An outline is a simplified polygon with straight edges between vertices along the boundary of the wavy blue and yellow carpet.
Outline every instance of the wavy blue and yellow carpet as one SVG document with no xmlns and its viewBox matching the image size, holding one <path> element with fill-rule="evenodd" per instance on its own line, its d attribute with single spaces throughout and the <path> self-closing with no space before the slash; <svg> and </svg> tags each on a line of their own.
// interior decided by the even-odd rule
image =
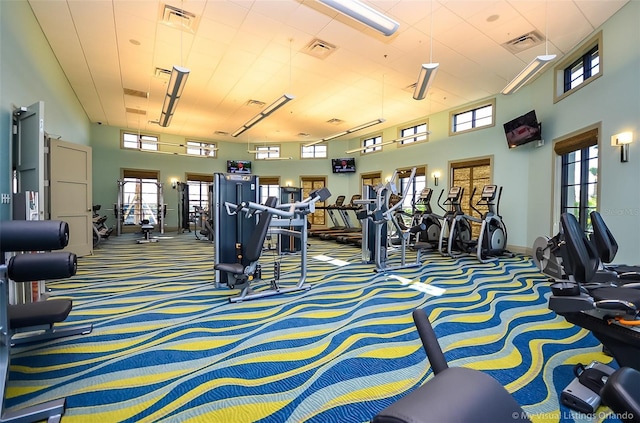
<svg viewBox="0 0 640 423">
<path fill-rule="evenodd" d="M 535 422 L 592 421 L 592 416 L 583 416 L 558 405 L 559 392 L 573 379 L 573 364 L 594 360 L 609 362 L 593 335 L 564 321 L 547 308 L 548 284 L 528 257 L 520 256 L 482 264 L 470 257 L 452 259 L 433 254 L 424 255 L 422 267 L 374 274 L 372 265 L 360 263 L 360 249 L 311 239 L 307 280 L 312 286 L 311 290 L 232 304 L 226 301 L 235 291 L 214 288 L 213 245 L 186 234 L 163 238 L 158 243 L 138 245 L 131 234 L 107 240 L 91 257 L 80 258 L 78 274 L 72 279 L 48 282 L 53 297 L 72 297 L 75 306 L 65 325 L 94 322 L 93 333 L 14 348 L 6 402 L 9 410 L 66 396 L 67 402 L 66 422 L 365 422 L 382 409 L 433 376 L 410 315 L 415 308 L 427 310 L 451 366 L 467 366 L 487 372 L 507 388 Z M 294 255 L 282 257 L 283 285 L 297 283 L 300 257 Z M 263 276 L 268 280 L 275 256 L 263 254 Z M 342 267 L 312 257 L 319 254 L 350 262 Z M 594 420 L 607 420 L 605 411 Z M 445 291 L 438 296 L 434 287 Z"/>
</svg>

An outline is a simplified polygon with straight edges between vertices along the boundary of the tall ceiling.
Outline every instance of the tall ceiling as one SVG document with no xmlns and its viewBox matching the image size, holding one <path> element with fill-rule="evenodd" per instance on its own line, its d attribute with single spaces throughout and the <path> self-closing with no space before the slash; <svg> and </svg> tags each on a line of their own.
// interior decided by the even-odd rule
<svg viewBox="0 0 640 423">
<path fill-rule="evenodd" d="M 28 0 L 62 68 L 91 122 L 155 133 L 169 133 L 197 139 L 244 142 L 310 142 L 382 117 L 387 120 L 379 126 L 392 126 L 495 95 L 536 56 L 547 53 L 563 57 L 617 11 L 629 0 L 369 0 L 364 2 L 400 23 L 399 31 L 388 37 L 314 0 L 92 0 Z M 170 70 L 174 65 L 190 68 L 189 78 L 169 128 L 157 125 L 169 79 L 155 69 Z M 262 110 L 251 101 L 264 102 L 266 107 L 287 92 L 296 98 L 237 138 L 229 135 Z M 426 100 L 418 101 L 412 98 L 421 63 L 441 63 Z M 535 32 L 533 36 L 522 38 L 510 50 L 506 43 Z M 186 23 L 180 10 L 193 15 Z M 165 13 L 165 5 L 179 11 Z"/>
</svg>

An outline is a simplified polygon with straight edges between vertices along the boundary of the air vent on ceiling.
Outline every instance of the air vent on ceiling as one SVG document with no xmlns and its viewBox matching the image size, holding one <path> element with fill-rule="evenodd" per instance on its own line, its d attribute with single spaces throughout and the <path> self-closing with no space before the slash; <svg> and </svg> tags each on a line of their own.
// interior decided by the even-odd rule
<svg viewBox="0 0 640 423">
<path fill-rule="evenodd" d="M 246 105 L 252 107 L 256 108 L 260 108 L 264 107 L 266 103 L 258 100 L 256 100 L 251 99 L 247 101 Z"/>
<path fill-rule="evenodd" d="M 336 50 L 336 46 L 332 44 L 322 40 L 316 38 L 314 39 L 304 47 L 302 51 L 310 55 L 320 59 L 324 59 Z"/>
<path fill-rule="evenodd" d="M 146 111 L 145 110 L 129 108 L 126 108 L 126 112 L 129 113 L 142 115 L 146 115 Z"/>
<path fill-rule="evenodd" d="M 335 125 L 338 125 L 343 123 L 343 120 L 337 118 L 333 118 L 329 120 L 328 119 L 327 123 Z"/>
<path fill-rule="evenodd" d="M 301 132 L 297 134 L 299 137 L 303 137 L 305 138 L 310 137 L 310 134 L 308 133 Z"/>
<path fill-rule="evenodd" d="M 215 135 L 228 136 L 229 134 L 229 132 L 218 130 L 217 129 L 214 133 Z"/>
<path fill-rule="evenodd" d="M 166 5 L 161 5 L 161 22 L 172 27 L 190 32 L 195 33 L 197 24 L 196 15 L 188 11 L 165 4 Z"/>
<path fill-rule="evenodd" d="M 127 88 L 124 88 L 124 94 L 145 99 L 148 98 L 148 93 L 146 92 L 135 90 Z"/>
<path fill-rule="evenodd" d="M 513 53 L 518 53 L 533 47 L 540 44 L 544 41 L 543 35 L 537 31 L 534 31 L 515 38 L 503 44 L 504 47 L 509 51 Z"/>
<path fill-rule="evenodd" d="M 158 78 L 166 79 L 168 80 L 169 79 L 171 74 L 171 70 L 156 67 L 154 72 L 154 76 Z"/>
</svg>

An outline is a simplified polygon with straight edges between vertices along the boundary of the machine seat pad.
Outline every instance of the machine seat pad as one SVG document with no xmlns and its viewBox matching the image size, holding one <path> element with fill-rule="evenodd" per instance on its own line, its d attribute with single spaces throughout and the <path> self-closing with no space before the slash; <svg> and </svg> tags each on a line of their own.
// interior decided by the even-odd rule
<svg viewBox="0 0 640 423">
<path fill-rule="evenodd" d="M 244 266 L 240 263 L 219 263 L 214 265 L 214 269 L 234 274 L 238 274 L 239 275 L 244 273 Z"/>
<path fill-rule="evenodd" d="M 143 231 L 150 231 L 154 229 L 154 226 L 149 224 L 147 225 L 142 225 L 141 228 Z"/>
<path fill-rule="evenodd" d="M 72 301 L 63 299 L 55 299 L 53 300 L 43 301 L 31 303 L 13 305 L 9 305 L 8 312 L 10 329 L 17 329 L 21 328 L 45 325 L 52 325 L 55 323 L 63 322 L 69 314 L 72 308 Z"/>
<path fill-rule="evenodd" d="M 512 423 L 520 421 L 530 421 L 513 397 L 492 377 L 479 371 L 467 368 L 456 367 L 445 369 L 421 386 L 380 412 L 373 418 L 372 423 L 422 423 L 467 422 L 481 421 L 496 423 Z"/>
<path fill-rule="evenodd" d="M 627 301 L 635 305 L 640 310 L 640 290 L 638 289 L 619 287 L 603 287 L 601 288 L 592 289 L 589 293 L 596 301 L 605 300 L 622 300 Z"/>
<path fill-rule="evenodd" d="M 628 420 L 623 421 L 640 421 L 640 402 L 638 398 L 638 393 L 640 389 L 640 372 L 630 367 L 622 367 L 614 372 L 608 379 L 600 393 L 603 403 L 611 408 L 615 413 L 622 414 L 624 413 L 632 417 Z"/>
</svg>

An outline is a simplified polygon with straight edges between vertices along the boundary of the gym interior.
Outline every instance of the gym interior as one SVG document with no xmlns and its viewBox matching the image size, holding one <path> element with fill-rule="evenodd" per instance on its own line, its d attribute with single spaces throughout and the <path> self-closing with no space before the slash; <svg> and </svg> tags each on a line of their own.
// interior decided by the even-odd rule
<svg viewBox="0 0 640 423">
<path fill-rule="evenodd" d="M 116 14 L 120 2 L 20 1 L 0 1 L 0 246 L 2 250 L 0 306 L 3 421 L 412 422 L 529 420 L 535 422 L 640 421 L 640 375 L 636 268 L 610 267 L 601 246 L 614 264 L 635 264 L 640 250 L 640 196 L 633 184 L 640 179 L 640 82 L 640 1 L 496 2 L 430 1 L 364 2 L 400 21 L 399 34 L 388 36 L 348 16 L 341 1 L 171 2 L 174 15 L 183 20 L 189 7 L 222 11 L 197 20 L 198 27 L 180 38 L 180 51 L 168 56 L 166 67 L 188 68 L 189 57 L 212 53 L 212 69 L 222 60 L 215 44 L 239 36 L 249 45 L 261 32 L 222 26 L 227 18 L 257 29 L 262 16 L 271 32 L 284 25 L 296 29 L 279 41 L 277 86 L 241 94 L 267 100 L 235 123 L 201 132 L 216 109 L 187 119 L 188 90 L 203 77 L 191 72 L 183 96 L 169 115 L 160 112 L 173 80 L 137 83 L 142 93 L 159 83 L 158 108 L 142 113 L 129 92 L 113 104 L 99 100 L 100 81 L 92 76 L 107 72 L 121 89 L 129 65 L 117 65 L 117 51 L 82 51 L 92 40 L 63 38 L 62 32 L 84 33 L 92 25 L 91 14 Z M 378 71 L 365 88 L 375 111 L 332 127 L 325 123 L 332 111 L 322 110 L 325 132 L 302 138 L 285 126 L 313 112 L 288 112 L 300 99 L 281 94 L 302 85 L 295 75 L 302 57 L 299 50 L 317 33 L 332 34 L 342 43 L 331 60 L 349 54 L 348 37 L 381 53 Z M 505 33 L 537 30 L 543 40 L 532 50 L 519 52 L 517 66 L 475 84 L 462 77 L 484 72 L 482 63 L 502 60 L 480 49 L 474 61 L 450 53 L 442 23 L 447 13 L 479 30 L 456 35 L 458 44 L 480 40 L 496 19 Z M 405 23 L 423 26 L 419 44 L 427 61 L 441 63 L 425 99 L 411 99 L 420 65 L 397 59 Z M 521 88 L 506 94 L 500 90 L 535 57 L 557 56 Z M 355 96 L 360 79 L 324 74 L 326 95 Z M 287 21 L 288 7 L 323 17 L 334 33 Z M 520 4 L 509 26 L 486 10 Z M 155 25 L 163 3 L 134 1 Z M 413 102 L 412 113 L 398 119 L 394 90 Z M 139 28 L 131 18 L 117 46 L 131 46 Z M 218 25 L 216 35 L 198 46 L 193 37 Z M 399 83 L 394 68 L 411 68 L 411 78 Z M 411 22 L 411 6 L 427 10 L 420 22 Z M 21 141 L 33 132 L 42 143 L 28 146 Z M 584 21 L 569 21 L 568 9 L 578 9 Z M 554 40 L 553 30 L 562 24 L 572 29 Z M 281 110 L 264 112 L 274 98 Z M 56 150 L 66 153 L 60 163 L 52 160 Z M 84 62 L 65 54 L 81 50 Z M 76 204 L 86 217 L 67 212 Z M 59 179 L 47 176 L 54 168 L 61 172 Z M 526 11 L 537 19 L 521 20 Z"/>
</svg>

